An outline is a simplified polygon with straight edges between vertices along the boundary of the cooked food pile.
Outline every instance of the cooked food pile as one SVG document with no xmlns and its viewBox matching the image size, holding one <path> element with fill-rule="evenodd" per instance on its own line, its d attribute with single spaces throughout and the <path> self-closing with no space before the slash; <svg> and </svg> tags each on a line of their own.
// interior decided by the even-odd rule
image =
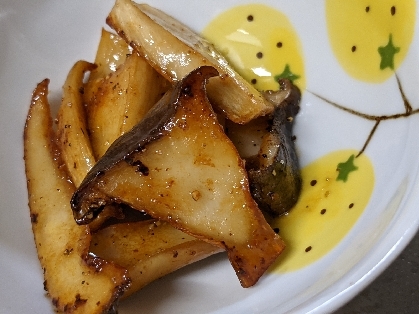
<svg viewBox="0 0 419 314">
<path fill-rule="evenodd" d="M 253 286 L 285 248 L 285 244 L 269 225 L 265 217 L 285 213 L 295 204 L 300 191 L 301 179 L 292 137 L 292 122 L 298 111 L 300 92 L 288 80 L 280 80 L 277 91 L 259 92 L 238 75 L 209 43 L 169 16 L 147 5 L 139 5 L 129 0 L 118 0 L 106 20 L 117 34 L 103 30 L 94 64 L 80 60 L 72 67 L 64 84 L 62 101 L 57 117 L 57 128 L 53 128 L 48 97 L 48 79 L 43 80 L 34 90 L 24 133 L 24 152 L 31 219 L 39 260 L 44 271 L 45 288 L 58 312 L 97 313 L 116 312 L 117 301 L 172 271 L 216 253 L 225 251 L 242 287 Z"/>
</svg>

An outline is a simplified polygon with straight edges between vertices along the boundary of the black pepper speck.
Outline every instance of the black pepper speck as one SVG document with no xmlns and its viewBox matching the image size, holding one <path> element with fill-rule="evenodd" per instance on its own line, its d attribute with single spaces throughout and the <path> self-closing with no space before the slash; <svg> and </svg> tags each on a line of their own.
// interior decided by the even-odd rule
<svg viewBox="0 0 419 314">
<path fill-rule="evenodd" d="M 397 7 L 393 6 L 391 8 L 391 14 L 393 17 L 396 13 L 396 8 Z"/>
</svg>

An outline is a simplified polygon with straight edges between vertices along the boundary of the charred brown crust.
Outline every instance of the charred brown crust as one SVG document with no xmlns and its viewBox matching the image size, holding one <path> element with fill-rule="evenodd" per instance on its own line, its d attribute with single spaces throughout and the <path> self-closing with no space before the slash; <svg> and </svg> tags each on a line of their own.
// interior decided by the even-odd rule
<svg viewBox="0 0 419 314">
<path fill-rule="evenodd" d="M 31 221 L 32 224 L 36 224 L 37 222 L 38 217 L 38 213 L 30 213 L 30 217 Z"/>
</svg>

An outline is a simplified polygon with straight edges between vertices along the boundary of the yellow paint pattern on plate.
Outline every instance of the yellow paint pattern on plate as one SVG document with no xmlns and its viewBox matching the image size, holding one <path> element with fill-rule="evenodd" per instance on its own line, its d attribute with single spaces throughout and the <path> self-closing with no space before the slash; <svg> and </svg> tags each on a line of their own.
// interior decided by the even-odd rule
<svg viewBox="0 0 419 314">
<path fill-rule="evenodd" d="M 374 171 L 372 163 L 366 155 L 362 155 L 353 160 L 357 170 L 350 172 L 346 182 L 337 179 L 338 175 L 337 164 L 347 161 L 350 156 L 358 154 L 353 150 L 338 150 L 325 155 L 302 169 L 303 187 L 299 201 L 293 209 L 286 215 L 280 217 L 273 223 L 273 227 L 278 227 L 281 237 L 286 241 L 287 247 L 285 251 L 279 258 L 272 269 L 277 272 L 285 272 L 297 270 L 314 262 L 329 252 L 345 237 L 361 215 L 368 203 L 374 187 Z"/>
<path fill-rule="evenodd" d="M 344 70 L 350 75 L 359 80 L 373 82 L 382 82 L 389 78 L 400 65 L 406 56 L 413 37 L 415 23 L 416 1 L 412 0 L 395 1 L 391 0 L 353 0 L 349 1 L 331 0 L 325 0 L 326 16 L 329 39 L 334 53 Z M 394 58 L 392 66 L 381 67 L 382 57 L 379 51 L 380 47 L 386 48 L 390 41 L 396 51 L 389 51 L 388 58 Z"/>
<path fill-rule="evenodd" d="M 281 12 L 271 7 L 260 4 L 250 4 L 235 7 L 217 16 L 203 31 L 203 36 L 213 44 L 221 52 L 237 71 L 242 76 L 260 90 L 278 90 L 278 85 L 274 77 L 281 75 L 288 76 L 303 91 L 306 83 L 301 44 L 299 38 L 288 18 Z"/>
</svg>

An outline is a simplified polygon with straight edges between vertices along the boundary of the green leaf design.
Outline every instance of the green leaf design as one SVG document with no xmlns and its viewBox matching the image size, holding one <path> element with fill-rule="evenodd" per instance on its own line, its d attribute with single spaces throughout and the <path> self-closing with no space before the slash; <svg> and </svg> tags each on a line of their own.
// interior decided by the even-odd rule
<svg viewBox="0 0 419 314">
<path fill-rule="evenodd" d="M 296 80 L 301 77 L 300 76 L 293 73 L 290 69 L 290 68 L 289 64 L 286 64 L 286 65 L 283 72 L 282 73 L 275 76 L 274 77 L 275 81 L 277 81 L 280 79 L 284 79 L 282 78 L 288 79 L 292 82 L 294 82 L 294 80 Z"/>
<path fill-rule="evenodd" d="M 351 155 L 347 161 L 345 162 L 339 163 L 337 166 L 337 171 L 339 172 L 338 176 L 336 180 L 338 181 L 340 180 L 346 182 L 347 182 L 349 174 L 354 171 L 358 170 L 358 167 L 354 165 L 354 163 L 355 155 Z"/>
<path fill-rule="evenodd" d="M 394 70 L 394 55 L 400 51 L 400 47 L 395 47 L 392 40 L 392 34 L 390 34 L 388 43 L 386 46 L 382 46 L 378 48 L 378 51 L 381 57 L 380 67 L 381 71 L 387 68 Z"/>
</svg>

